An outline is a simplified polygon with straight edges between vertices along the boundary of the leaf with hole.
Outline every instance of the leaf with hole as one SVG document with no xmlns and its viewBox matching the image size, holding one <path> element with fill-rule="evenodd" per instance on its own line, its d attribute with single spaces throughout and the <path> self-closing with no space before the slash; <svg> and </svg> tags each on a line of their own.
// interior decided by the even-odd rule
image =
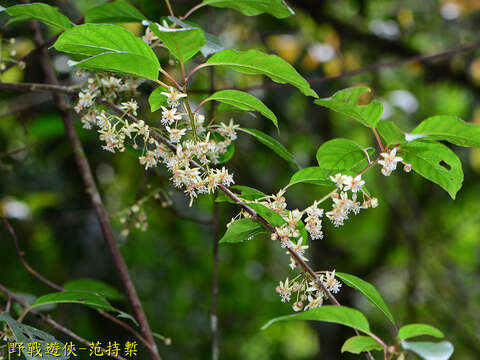
<svg viewBox="0 0 480 360">
<path fill-rule="evenodd" d="M 225 66 L 242 73 L 254 75 L 263 75 L 267 76 L 274 81 L 278 83 L 288 83 L 298 88 L 304 94 L 308 96 L 318 97 L 309 84 L 291 65 L 281 58 L 275 55 L 269 55 L 256 50 L 240 51 L 227 49 L 214 54 L 206 63 L 207 66 Z"/>
<path fill-rule="evenodd" d="M 28 4 L 15 5 L 7 8 L 5 12 L 14 17 L 14 22 L 21 21 L 28 21 L 34 19 L 38 20 L 59 30 L 65 30 L 71 28 L 73 26 L 70 20 L 64 15 L 59 12 L 57 8 L 51 6 L 43 3 L 34 3 Z"/>
<path fill-rule="evenodd" d="M 263 103 L 263 102 L 248 93 L 236 90 L 223 90 L 217 92 L 213 94 L 209 97 L 204 100 L 204 102 L 210 101 L 214 100 L 219 102 L 228 104 L 238 108 L 244 111 L 257 111 L 259 112 L 274 123 L 277 128 L 278 126 L 278 120 L 274 113 L 267 107 Z"/>
<path fill-rule="evenodd" d="M 184 63 L 191 59 L 193 57 L 205 46 L 206 42 L 202 29 L 195 27 L 172 28 L 166 27 L 156 23 L 149 24 L 150 29 L 163 43 L 167 47 L 171 54 Z"/>
<path fill-rule="evenodd" d="M 276 322 L 294 320 L 311 320 L 334 323 L 348 326 L 368 334 L 370 331 L 369 323 L 365 316 L 358 310 L 343 306 L 329 305 L 325 305 L 320 307 L 298 313 L 275 318 L 266 323 L 262 328 L 262 331 Z"/>
<path fill-rule="evenodd" d="M 64 344 L 51 335 L 43 331 L 22 323 L 20 323 L 13 319 L 7 312 L 0 313 L 0 322 L 5 322 L 12 331 L 16 343 L 20 343 L 24 344 L 21 348 L 23 354 L 27 360 L 37 360 L 40 358 L 46 360 L 63 360 L 70 359 L 61 351 L 59 351 L 59 356 L 55 356 L 47 353 L 47 345 L 54 343 L 58 345 L 61 350 L 63 348 Z M 33 343 L 39 344 L 42 356 L 32 356 L 36 353 L 29 354 L 29 344 Z"/>
<path fill-rule="evenodd" d="M 368 88 L 359 87 L 355 87 L 338 91 L 332 96 L 328 98 L 319 99 L 314 102 L 317 104 L 326 107 L 337 112 L 351 117 L 368 127 L 376 128 L 383 111 L 383 105 L 379 102 L 375 100 L 366 105 L 358 105 L 358 99 L 363 93 L 372 91 Z"/>
<path fill-rule="evenodd" d="M 146 78 L 153 80 L 157 80 L 160 67 L 157 57 L 150 47 L 142 40 L 136 37 L 129 31 L 119 26 L 110 24 L 83 24 L 70 29 L 61 34 L 53 46 L 58 50 L 69 54 L 77 61 L 76 66 L 84 69 L 118 72 Z"/>
<path fill-rule="evenodd" d="M 117 0 L 117 1 L 106 3 L 92 8 L 87 11 L 85 15 L 85 23 L 113 23 L 136 22 L 141 22 L 147 18 L 135 7 L 125 0 Z"/>
<path fill-rule="evenodd" d="M 341 349 L 341 352 L 348 352 L 352 353 L 357 354 L 364 352 L 376 350 L 383 350 L 383 346 L 371 337 L 367 336 L 362 336 L 354 336 L 346 340 Z"/>
<path fill-rule="evenodd" d="M 416 128 L 411 131 L 411 134 L 416 134 L 427 135 L 426 140 L 444 140 L 459 146 L 472 147 L 480 147 L 480 126 L 478 125 L 468 123 L 455 116 L 447 115 L 436 116 L 430 117 L 422 121 Z"/>
<path fill-rule="evenodd" d="M 222 238 L 220 239 L 219 243 L 238 243 L 250 240 L 259 235 L 269 233 L 262 225 L 257 222 L 250 219 L 239 219 L 230 224 Z"/>
<path fill-rule="evenodd" d="M 460 160 L 455 153 L 443 144 L 435 142 L 414 141 L 401 146 L 400 148 L 401 152 L 400 155 L 406 163 L 411 164 L 414 171 L 420 175 L 444 188 L 454 200 L 462 184 L 464 176 Z"/>
<path fill-rule="evenodd" d="M 239 11 L 248 16 L 254 16 L 265 13 L 272 15 L 278 18 L 284 18 L 294 14 L 293 10 L 286 4 L 284 0 L 241 0 L 243 1 L 235 0 L 204 0 L 201 5 L 208 5 L 221 8 L 231 8 Z"/>
<path fill-rule="evenodd" d="M 347 285 L 361 292 L 367 299 L 370 303 L 384 313 L 391 322 L 395 325 L 395 320 L 390 310 L 380 294 L 373 285 L 353 275 L 345 273 L 340 272 L 336 272 L 335 275 L 340 279 Z"/>
<path fill-rule="evenodd" d="M 405 340 L 414 337 L 425 335 L 431 336 L 439 338 L 443 338 L 444 336 L 442 332 L 436 328 L 430 325 L 424 324 L 409 324 L 400 328 L 397 335 L 398 339 Z"/>
<path fill-rule="evenodd" d="M 452 344 L 448 341 L 444 341 L 436 343 L 432 342 L 411 342 L 403 341 L 401 342 L 403 349 L 408 350 L 413 352 L 425 360 L 448 360 L 454 352 L 454 348 Z"/>
</svg>

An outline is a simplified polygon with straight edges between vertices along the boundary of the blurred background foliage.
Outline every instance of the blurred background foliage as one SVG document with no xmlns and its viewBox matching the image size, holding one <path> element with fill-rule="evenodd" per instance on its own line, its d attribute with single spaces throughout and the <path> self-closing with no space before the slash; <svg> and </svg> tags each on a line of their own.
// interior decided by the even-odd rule
<svg viewBox="0 0 480 360">
<path fill-rule="evenodd" d="M 255 48 L 280 55 L 312 82 L 321 98 L 348 86 L 367 85 L 384 105 L 384 119 L 392 119 L 407 132 L 427 116 L 451 113 L 480 126 L 480 50 L 462 52 L 423 63 L 416 62 L 327 81 L 321 79 L 378 63 L 439 52 L 478 40 L 480 0 L 351 0 L 291 1 L 297 15 L 281 20 L 268 16 L 246 17 L 236 11 L 203 8 L 190 18 L 218 36 L 225 47 L 244 49 Z M 311 242 L 310 255 L 315 268 L 353 273 L 377 285 L 400 324 L 423 322 L 437 326 L 456 347 L 454 359 L 474 359 L 480 355 L 480 284 L 478 280 L 480 253 L 480 150 L 455 148 L 462 160 L 466 181 L 455 202 L 440 188 L 414 174 L 397 173 L 387 178 L 372 170 L 366 178 L 370 191 L 379 198 L 380 206 L 352 218 L 339 230 L 325 224 L 325 239 Z M 154 331 L 173 339 L 170 347 L 158 342 L 164 359 L 210 359 L 210 322 L 213 229 L 212 220 L 212 196 L 201 196 L 190 209 L 184 195 L 169 188 L 165 169 L 145 172 L 131 151 L 113 155 L 101 150 L 96 134 L 76 126 L 95 173 L 120 244 Z M 49 93 L 0 93 L 0 210 L 13 224 L 29 263 L 42 274 L 60 284 L 72 279 L 88 277 L 101 280 L 122 289 L 89 201 L 84 190 L 59 117 Z M 220 359 L 357 359 L 339 352 L 342 342 L 353 333 L 341 326 L 296 322 L 280 324 L 260 332 L 260 326 L 273 317 L 291 312 L 289 305 L 282 304 L 274 290 L 278 281 L 290 275 L 287 257 L 277 244 L 269 241 L 251 241 L 241 244 L 219 246 L 219 299 Z M 347 118 L 322 109 L 291 87 L 262 85 L 264 79 L 216 69 L 215 88 L 248 88 L 279 116 L 280 134 L 266 119 L 238 113 L 234 117 L 242 126 L 257 128 L 279 139 L 295 156 L 302 166 L 313 166 L 318 145 L 334 137 L 352 138 L 364 146 L 375 145 L 368 130 Z M 295 170 L 263 146 L 240 134 L 234 157 L 229 164 L 237 182 L 273 194 L 286 184 Z M 128 334 L 89 309 L 73 305 L 60 305 L 50 313 L 55 319 L 88 338 L 101 341 L 130 339 Z M 13 243 L 2 227 L 0 244 L 1 282 L 14 291 L 38 296 L 51 291 L 25 271 L 16 256 Z M 340 294 L 341 303 L 359 308 L 367 315 L 377 333 L 392 341 L 392 330 L 384 317 L 359 294 L 344 286 Z M 1 52 L 3 59 L 14 49 L 18 58 L 34 47 L 29 29 L 21 23 L 4 28 L 4 37 L 17 39 L 15 45 L 4 43 Z M 286 193 L 290 208 L 302 207 L 323 196 L 326 190 L 312 185 L 297 185 Z M 24 71 L 15 66 L 0 77 L 2 81 L 44 82 L 38 59 L 31 58 Z M 73 20 L 103 0 L 48 0 Z M 157 20 L 168 13 L 162 1 L 138 0 L 133 2 L 149 19 Z M 51 50 L 56 71 L 66 85 L 77 81 L 64 56 Z M 209 71 L 203 71 L 194 78 L 195 101 L 199 102 L 209 91 Z M 223 202 L 220 206 L 220 231 L 239 209 Z M 144 94 L 139 99 L 144 120 L 158 120 L 158 113 L 151 113 Z M 176 14 L 184 14 L 196 1 L 173 0 Z M 144 28 L 139 24 L 123 25 L 141 37 Z M 132 213 L 125 225 L 120 222 L 129 208 Z M 146 95 L 154 87 L 146 83 L 141 88 Z M 160 51 L 161 62 L 167 66 L 169 59 Z M 219 114 L 219 120 L 228 120 L 231 114 Z M 16 1 L 0 1 L 1 6 L 10 6 Z M 117 302 L 116 306 L 129 310 L 127 303 Z M 178 78 L 178 70 L 171 66 L 169 70 Z"/>
</svg>

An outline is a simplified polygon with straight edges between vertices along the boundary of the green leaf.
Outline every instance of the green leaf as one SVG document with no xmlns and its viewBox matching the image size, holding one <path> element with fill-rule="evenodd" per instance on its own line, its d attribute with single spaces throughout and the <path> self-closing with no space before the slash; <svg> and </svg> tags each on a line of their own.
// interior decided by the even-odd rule
<svg viewBox="0 0 480 360">
<path fill-rule="evenodd" d="M 447 341 L 443 341 L 438 343 L 428 342 L 410 342 L 402 341 L 402 346 L 405 350 L 409 350 L 415 353 L 425 360 L 448 360 L 454 352 L 454 348 L 452 344 Z"/>
<path fill-rule="evenodd" d="M 85 278 L 86 279 L 80 279 L 72 280 L 68 282 L 63 285 L 64 289 L 68 291 L 86 291 L 96 293 L 108 299 L 115 300 L 122 300 L 126 297 L 115 288 L 107 284 L 97 280 Z"/>
<path fill-rule="evenodd" d="M 356 143 L 348 139 L 338 138 L 323 143 L 319 148 L 316 155 L 319 166 L 327 172 L 327 175 L 331 175 L 335 173 L 349 170 L 359 166 L 364 167 L 368 165 L 368 161 L 364 149 Z M 370 157 L 373 153 L 373 149 L 365 149 L 369 154 Z"/>
<path fill-rule="evenodd" d="M 376 307 L 386 315 L 393 324 L 395 324 L 395 320 L 391 312 L 380 294 L 373 285 L 353 275 L 345 273 L 340 272 L 336 272 L 335 275 L 343 281 L 347 285 L 361 292 L 367 299 L 370 303 Z"/>
<path fill-rule="evenodd" d="M 231 223 L 224 235 L 220 240 L 219 243 L 238 243 L 253 239 L 255 237 L 261 234 L 268 233 L 268 232 L 263 226 L 256 222 L 250 219 L 240 219 Z"/>
<path fill-rule="evenodd" d="M 319 167 L 308 167 L 300 170 L 295 173 L 291 178 L 289 184 L 290 185 L 301 183 L 308 183 L 318 185 L 333 185 L 332 181 L 329 178 L 329 172 Z"/>
<path fill-rule="evenodd" d="M 404 326 L 400 328 L 397 335 L 398 339 L 403 340 L 414 337 L 423 335 L 427 335 L 443 339 L 444 335 L 441 331 L 434 327 L 426 324 L 410 324 Z"/>
<path fill-rule="evenodd" d="M 76 59 L 86 59 L 77 63 L 76 66 L 87 69 L 120 72 L 150 79 L 157 80 L 160 65 L 156 56 L 150 47 L 142 40 L 136 37 L 129 31 L 117 25 L 105 24 L 83 24 L 70 29 L 61 34 L 54 46 L 57 50 L 70 54 Z"/>
<path fill-rule="evenodd" d="M 365 316 L 358 310 L 343 306 L 327 305 L 323 306 L 299 313 L 288 315 L 275 318 L 266 323 L 261 329 L 265 329 L 274 323 L 281 321 L 292 320 L 313 320 L 334 323 L 348 326 L 368 334 L 370 331 L 369 323 Z"/>
<path fill-rule="evenodd" d="M 375 128 L 380 119 L 381 115 L 383 111 L 383 107 L 381 103 L 375 100 L 367 105 L 358 105 L 358 99 L 361 94 L 365 92 L 370 92 L 370 88 L 359 87 L 355 87 L 337 91 L 332 97 L 316 100 L 315 103 L 323 106 L 335 111 L 352 117 L 367 127 Z"/>
<path fill-rule="evenodd" d="M 25 4 L 12 6 L 7 8 L 6 11 L 9 15 L 16 17 L 18 21 L 27 21 L 33 19 L 41 21 L 48 25 L 52 26 L 57 29 L 62 30 L 68 29 L 72 27 L 70 20 L 64 15 L 59 12 L 56 8 L 46 4 L 40 3 L 33 3 L 31 4 Z"/>
<path fill-rule="evenodd" d="M 200 50 L 203 56 L 206 57 L 217 52 L 224 50 L 225 48 L 220 42 L 220 40 L 215 36 L 211 34 L 204 31 L 205 40 L 206 42 L 204 46 Z M 174 23 L 184 28 L 188 28 L 192 27 L 201 29 L 201 27 L 196 24 L 192 22 L 185 22 L 173 16 L 169 16 L 168 19 Z"/>
<path fill-rule="evenodd" d="M 149 27 L 158 37 L 175 57 L 184 63 L 191 59 L 193 57 L 205 46 L 206 42 L 204 34 L 200 28 L 194 27 L 172 28 L 165 27 L 153 22 Z"/>
<path fill-rule="evenodd" d="M 430 117 L 422 121 L 410 134 L 416 134 L 429 135 L 424 139 L 431 140 L 444 140 L 459 146 L 471 147 L 473 146 L 480 147 L 480 126 L 478 125 L 470 124 L 455 116 L 447 115 L 436 116 Z"/>
<path fill-rule="evenodd" d="M 272 121 L 278 129 L 278 120 L 274 113 L 267 107 L 263 103 L 263 102 L 248 93 L 236 90 L 223 90 L 215 93 L 203 101 L 205 102 L 213 100 L 231 105 L 245 111 L 257 111 Z"/>
<path fill-rule="evenodd" d="M 387 120 L 380 120 L 377 125 L 377 129 L 380 135 L 385 141 L 387 145 L 397 144 L 401 144 L 406 142 L 405 138 L 405 134 L 396 124 L 391 121 Z"/>
<path fill-rule="evenodd" d="M 237 195 L 243 199 L 251 201 L 261 198 L 265 197 L 267 195 L 262 192 L 256 189 L 246 186 L 236 185 L 232 185 L 231 187 L 230 185 L 230 190 L 238 190 L 240 193 Z M 219 193 L 216 199 L 216 202 L 225 202 L 236 203 L 223 193 Z"/>
<path fill-rule="evenodd" d="M 359 353 L 375 350 L 383 350 L 383 346 L 371 337 L 367 336 L 353 336 L 345 341 L 341 349 L 341 352 L 348 352 L 356 354 L 361 354 Z"/>
<path fill-rule="evenodd" d="M 414 141 L 406 144 L 400 147 L 402 152 L 401 156 L 406 163 L 410 163 L 415 172 L 429 180 L 439 185 L 447 191 L 454 200 L 456 194 L 461 187 L 464 178 L 461 163 L 457 155 L 447 147 L 445 145 L 435 142 Z"/>
<path fill-rule="evenodd" d="M 274 81 L 280 83 L 288 83 L 298 88 L 304 94 L 308 96 L 319 97 L 311 88 L 309 84 L 291 65 L 281 58 L 275 55 L 269 55 L 256 50 L 240 51 L 227 49 L 213 55 L 206 64 L 210 66 L 226 66 L 241 73 L 257 75 L 266 75 Z"/>
<path fill-rule="evenodd" d="M 248 16 L 255 16 L 263 13 L 267 13 L 279 18 L 284 18 L 294 14 L 293 10 L 287 6 L 284 0 L 244 0 L 240 1 L 236 0 L 204 0 L 201 5 L 208 5 L 221 8 L 232 8 L 239 11 Z"/>
<path fill-rule="evenodd" d="M 255 203 L 247 203 L 247 205 L 251 207 L 254 210 L 262 217 L 266 220 L 267 220 L 270 225 L 275 226 L 280 226 L 285 223 L 285 221 L 282 217 L 281 215 L 261 204 Z"/>
<path fill-rule="evenodd" d="M 282 158 L 294 165 L 300 167 L 296 161 L 293 156 L 283 145 L 273 138 L 269 136 L 258 130 L 252 129 L 242 128 L 237 129 L 253 136 L 260 142 L 271 149 L 278 155 Z"/>
<path fill-rule="evenodd" d="M 85 17 L 85 23 L 111 23 L 134 22 L 138 22 L 147 18 L 144 15 L 127 1 L 123 0 L 118 0 L 113 2 L 100 5 L 90 9 L 86 12 Z"/>
<path fill-rule="evenodd" d="M 57 292 L 44 295 L 36 299 L 36 301 L 31 305 L 29 309 L 48 304 L 71 303 L 81 304 L 93 308 L 110 312 L 117 312 L 119 317 L 128 318 L 138 325 L 137 321 L 130 315 L 113 307 L 103 296 L 89 291 L 71 291 Z"/>
<path fill-rule="evenodd" d="M 161 86 L 155 89 L 150 95 L 148 100 L 151 108 L 151 112 L 155 112 L 161 108 L 161 106 L 166 106 L 167 104 L 167 97 L 160 93 L 164 92 L 168 93 L 167 89 Z"/>
<path fill-rule="evenodd" d="M 12 331 L 15 339 L 15 342 L 23 344 L 22 352 L 27 360 L 37 360 L 40 358 L 31 356 L 28 352 L 28 344 L 37 342 L 41 349 L 42 356 L 41 359 L 48 360 L 65 360 L 69 358 L 61 350 L 64 346 L 64 344 L 51 335 L 40 330 L 22 323 L 20 323 L 13 319 L 7 312 L 0 313 L 0 321 L 6 322 L 9 327 Z M 58 344 L 60 351 L 58 352 L 59 356 L 50 355 L 46 353 L 47 345 L 53 343 Z"/>
</svg>

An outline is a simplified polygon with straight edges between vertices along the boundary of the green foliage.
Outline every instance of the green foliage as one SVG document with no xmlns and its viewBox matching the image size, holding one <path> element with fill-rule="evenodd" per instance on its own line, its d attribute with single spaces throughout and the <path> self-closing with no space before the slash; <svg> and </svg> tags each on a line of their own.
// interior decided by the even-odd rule
<svg viewBox="0 0 480 360">
<path fill-rule="evenodd" d="M 405 161 L 411 164 L 413 170 L 422 176 L 439 185 L 447 191 L 454 200 L 456 195 L 462 185 L 463 179 L 463 172 L 461 163 L 457 155 L 447 147 L 442 144 L 434 142 L 414 141 L 401 146 L 402 156 Z"/>
<path fill-rule="evenodd" d="M 315 100 L 315 103 L 351 117 L 368 127 L 376 128 L 377 124 L 379 121 L 383 111 L 383 107 L 381 103 L 375 100 L 367 105 L 358 105 L 358 97 L 365 92 L 370 92 L 370 88 L 356 87 L 337 91 L 332 97 Z"/>
<path fill-rule="evenodd" d="M 46 352 L 47 344 L 57 343 L 60 349 L 63 349 L 64 344 L 51 335 L 43 331 L 19 322 L 18 322 L 11 317 L 9 313 L 4 312 L 0 314 L 0 322 L 5 322 L 12 331 L 17 343 L 23 343 L 24 347 L 22 349 L 23 354 L 27 360 L 38 360 L 39 356 L 33 357 L 28 351 L 29 347 L 28 344 L 33 343 L 38 343 L 41 349 L 42 356 L 41 359 L 50 360 L 66 360 L 70 356 L 66 356 L 60 351 L 58 356 L 51 355 Z"/>
<path fill-rule="evenodd" d="M 236 0 L 205 0 L 201 3 L 204 5 L 208 5 L 221 8 L 232 8 L 237 10 L 248 16 L 253 16 L 258 15 L 263 13 L 267 13 L 272 15 L 278 18 L 284 18 L 294 14 L 293 10 L 289 8 L 283 0 L 244 0 L 240 1 Z"/>
<path fill-rule="evenodd" d="M 69 19 L 58 11 L 57 8 L 51 6 L 43 3 L 33 3 L 31 4 L 27 4 L 15 5 L 7 8 L 6 11 L 8 14 L 14 17 L 13 21 L 28 21 L 34 19 L 41 21 L 59 30 L 65 30 L 73 27 Z"/>
<path fill-rule="evenodd" d="M 136 37 L 129 31 L 119 26 L 108 24 L 86 24 L 77 26 L 62 33 L 54 45 L 57 50 L 70 54 L 76 59 L 84 59 L 74 64 L 78 67 L 90 70 L 108 71 L 117 72 L 143 77 L 153 80 L 157 80 L 160 65 L 156 56 L 149 46 L 142 40 Z"/>
<path fill-rule="evenodd" d="M 316 155 L 317 160 L 320 168 L 326 171 L 326 175 L 332 175 L 336 173 L 353 169 L 360 166 L 364 167 L 368 165 L 368 161 L 365 152 L 368 151 L 369 155 L 373 155 L 373 149 L 364 149 L 356 143 L 350 140 L 341 138 L 337 138 L 323 143 L 319 148 Z"/>
<path fill-rule="evenodd" d="M 217 66 L 226 66 L 242 73 L 256 75 L 265 75 L 274 81 L 280 83 L 288 83 L 298 88 L 304 94 L 308 96 L 319 97 L 311 88 L 308 82 L 289 64 L 281 58 L 275 55 L 269 55 L 256 50 L 241 51 L 226 49 L 215 54 L 207 61 L 206 65 Z"/>
<path fill-rule="evenodd" d="M 308 183 L 318 185 L 331 185 L 333 184 L 329 177 L 329 171 L 319 167 L 309 167 L 298 170 L 290 179 L 289 185 L 293 185 L 299 183 Z"/>
<path fill-rule="evenodd" d="M 232 185 L 231 187 L 230 185 L 230 190 L 236 190 L 240 191 L 239 196 L 243 199 L 252 201 L 266 196 L 264 193 L 256 189 L 247 186 L 237 185 Z M 216 199 L 216 202 L 227 202 L 234 203 L 234 201 L 229 198 L 226 194 L 222 193 L 219 193 Z"/>
<path fill-rule="evenodd" d="M 156 34 L 158 37 L 168 49 L 172 55 L 182 62 L 185 63 L 197 54 L 206 44 L 204 33 L 199 27 L 168 28 L 156 23 L 153 23 L 149 25 L 152 32 Z"/>
<path fill-rule="evenodd" d="M 112 300 L 123 300 L 125 296 L 115 288 L 103 282 L 93 279 L 83 278 L 85 279 L 78 279 L 69 281 L 63 285 L 64 289 L 68 291 L 84 291 L 96 293 L 106 298 Z"/>
<path fill-rule="evenodd" d="M 409 350 L 415 353 L 423 359 L 426 360 L 448 360 L 453 353 L 454 349 L 453 345 L 447 341 L 443 341 L 438 343 L 428 342 L 410 342 L 402 341 L 402 346 L 405 350 Z"/>
<path fill-rule="evenodd" d="M 252 239 L 257 236 L 261 234 L 267 233 L 267 230 L 261 225 L 257 222 L 251 219 L 239 219 L 230 224 L 222 238 L 220 239 L 219 243 L 237 243 Z"/>
<path fill-rule="evenodd" d="M 359 353 L 375 350 L 383 350 L 383 346 L 374 339 L 368 336 L 362 336 L 354 336 L 346 340 L 341 349 L 341 352 L 348 352 L 356 354 L 361 354 Z"/>
<path fill-rule="evenodd" d="M 87 11 L 85 15 L 85 23 L 111 23 L 134 22 L 138 22 L 147 19 L 138 9 L 131 5 L 128 1 L 124 0 L 117 0 L 110 3 L 106 3 L 92 8 Z"/>
<path fill-rule="evenodd" d="M 278 129 L 278 120 L 274 113 L 267 107 L 258 99 L 248 93 L 236 90 L 223 90 L 215 93 L 209 97 L 204 101 L 209 101 L 213 100 L 231 105 L 245 111 L 257 111 L 272 121 Z"/>
<path fill-rule="evenodd" d="M 397 335 L 398 339 L 403 340 L 423 335 L 427 335 L 439 338 L 443 338 L 444 336 L 442 332 L 434 327 L 430 325 L 424 324 L 409 324 L 400 328 Z"/>
<path fill-rule="evenodd" d="M 368 334 L 370 331 L 369 323 L 365 316 L 359 311 L 345 306 L 325 305 L 323 306 L 295 314 L 278 317 L 271 320 L 262 327 L 262 331 L 274 323 L 281 321 L 296 320 L 311 320 L 334 323 L 348 326 Z"/>
<path fill-rule="evenodd" d="M 401 144 L 407 141 L 405 139 L 405 134 L 394 122 L 387 120 L 380 120 L 377 125 L 377 129 L 380 135 L 385 141 L 387 145 Z"/>
<path fill-rule="evenodd" d="M 429 135 L 424 140 L 444 140 L 459 146 L 471 147 L 475 146 L 480 147 L 480 126 L 478 125 L 470 124 L 455 116 L 447 115 L 441 115 L 430 117 L 422 121 L 411 133 L 416 134 Z"/>
<path fill-rule="evenodd" d="M 260 142 L 269 148 L 282 158 L 294 165 L 298 167 L 298 164 L 291 153 L 286 149 L 283 145 L 273 138 L 260 131 L 255 129 L 239 128 L 239 130 L 253 136 Z"/>
<path fill-rule="evenodd" d="M 361 292 L 367 299 L 370 303 L 376 307 L 385 314 L 392 323 L 395 324 L 395 320 L 390 310 L 380 294 L 373 285 L 353 275 L 345 273 L 337 272 L 334 274 L 343 281 L 347 285 Z"/>
<path fill-rule="evenodd" d="M 167 104 L 167 97 L 164 95 L 160 93 L 164 92 L 167 93 L 168 91 L 167 89 L 161 86 L 155 89 L 150 95 L 148 99 L 150 105 L 151 111 L 152 112 L 154 112 L 158 110 L 163 106 L 165 107 Z"/>
</svg>

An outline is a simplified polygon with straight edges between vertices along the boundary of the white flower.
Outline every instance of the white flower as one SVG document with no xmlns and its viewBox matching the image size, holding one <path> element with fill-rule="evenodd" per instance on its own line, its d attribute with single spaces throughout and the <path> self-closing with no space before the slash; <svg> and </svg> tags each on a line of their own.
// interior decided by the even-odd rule
<svg viewBox="0 0 480 360">
<path fill-rule="evenodd" d="M 154 152 L 149 150 L 145 155 L 140 157 L 139 160 L 140 164 L 145 165 L 145 170 L 146 170 L 157 165 L 157 160 Z"/>
<path fill-rule="evenodd" d="M 326 272 L 325 277 L 321 276 L 321 280 L 329 291 L 335 294 L 339 292 L 342 285 L 335 277 L 335 270 L 331 271 L 333 272 Z"/>
<path fill-rule="evenodd" d="M 168 131 L 170 140 L 173 143 L 178 143 L 185 134 L 186 133 L 186 129 L 178 129 L 176 128 L 172 129 L 168 126 L 166 126 L 166 130 Z"/>
<path fill-rule="evenodd" d="M 167 96 L 167 101 L 168 105 L 172 108 L 174 108 L 178 107 L 180 99 L 186 97 L 187 95 L 178 91 L 172 87 L 169 87 L 169 92 L 161 92 L 161 94 Z"/>
<path fill-rule="evenodd" d="M 342 189 L 343 185 L 345 181 L 345 175 L 340 174 L 342 173 L 338 173 L 334 176 L 330 176 L 331 181 L 335 183 L 337 187 L 337 188 Z"/>
<path fill-rule="evenodd" d="M 135 116 L 137 115 L 137 113 L 138 105 L 136 101 L 132 99 L 131 101 L 121 103 L 120 108 L 128 113 L 130 113 Z"/>
<path fill-rule="evenodd" d="M 344 191 L 346 191 L 350 190 L 354 193 L 361 191 L 362 186 L 366 183 L 363 181 L 361 175 L 354 176 L 356 177 L 347 176 L 344 182 L 345 188 L 344 186 Z"/>
<path fill-rule="evenodd" d="M 321 295 L 316 296 L 308 295 L 308 299 L 309 303 L 305 306 L 304 310 L 313 309 L 319 307 L 323 304 L 323 295 L 319 294 Z"/>
<path fill-rule="evenodd" d="M 230 119 L 230 121 L 228 125 L 222 122 L 218 131 L 222 136 L 227 137 L 232 141 L 237 139 L 237 136 L 235 130 L 239 128 L 240 126 L 236 124 L 233 123 L 233 119 Z"/>
<path fill-rule="evenodd" d="M 390 152 L 386 152 L 379 154 L 384 158 L 382 159 L 377 162 L 383 166 L 382 170 L 382 174 L 386 176 L 390 175 L 392 171 L 396 170 L 397 164 L 399 162 L 403 160 L 401 157 L 396 156 L 397 148 L 393 148 Z"/>
<path fill-rule="evenodd" d="M 285 282 L 280 281 L 279 285 L 276 288 L 277 293 L 279 293 L 282 302 L 288 302 L 290 301 L 291 293 L 291 285 L 289 284 L 289 280 L 290 279 L 286 278 Z"/>
<path fill-rule="evenodd" d="M 162 106 L 161 105 L 162 111 L 162 118 L 161 123 L 166 126 L 166 125 L 170 125 L 177 120 L 179 120 L 183 117 L 179 114 L 176 114 L 176 108 L 168 109 Z"/>
</svg>

